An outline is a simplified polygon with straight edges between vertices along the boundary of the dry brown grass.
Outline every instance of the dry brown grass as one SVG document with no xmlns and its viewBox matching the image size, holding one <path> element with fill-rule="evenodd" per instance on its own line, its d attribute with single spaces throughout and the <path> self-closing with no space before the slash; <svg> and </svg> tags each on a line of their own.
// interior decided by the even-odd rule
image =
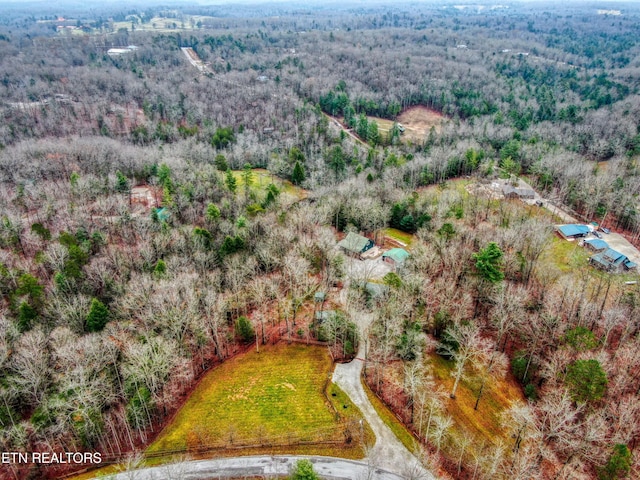
<svg viewBox="0 0 640 480">
<path fill-rule="evenodd" d="M 480 377 L 471 371 L 467 378 L 462 380 L 456 393 L 456 399 L 447 398 L 444 403 L 446 413 L 455 421 L 450 434 L 451 439 L 466 437 L 474 439 L 472 448 L 477 448 L 483 445 L 493 445 L 503 442 L 509 445 L 510 437 L 503 425 L 502 418 L 505 411 L 516 401 L 525 401 L 522 391 L 511 375 L 488 381 L 477 410 L 474 407 L 481 382 Z M 443 358 L 436 354 L 431 354 L 428 361 L 433 368 L 435 380 L 448 393 L 453 388 L 454 379 L 451 375 L 454 363 Z M 450 455 L 456 454 L 452 439 L 445 448 L 446 453 Z"/>
</svg>

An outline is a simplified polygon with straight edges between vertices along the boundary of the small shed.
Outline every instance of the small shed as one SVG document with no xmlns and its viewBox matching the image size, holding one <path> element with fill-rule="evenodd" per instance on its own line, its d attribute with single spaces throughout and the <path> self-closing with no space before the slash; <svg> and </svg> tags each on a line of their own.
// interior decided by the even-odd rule
<svg viewBox="0 0 640 480">
<path fill-rule="evenodd" d="M 566 225 L 562 225 L 556 226 L 556 230 L 564 239 L 570 240 L 578 238 L 582 238 L 588 235 L 592 231 L 587 225 L 569 224 Z"/>
<path fill-rule="evenodd" d="M 382 257 L 383 261 L 392 265 L 396 267 L 401 266 L 406 260 L 409 256 L 409 253 L 405 250 L 401 248 L 393 248 L 383 253 Z"/>
<path fill-rule="evenodd" d="M 370 249 L 374 246 L 373 240 L 367 238 L 353 232 L 349 232 L 345 238 L 338 243 L 338 246 L 344 250 L 348 254 L 359 257 L 363 253 Z"/>
<path fill-rule="evenodd" d="M 321 303 L 325 301 L 326 297 L 326 296 L 325 292 L 319 291 L 314 294 L 314 301 L 317 303 Z"/>
<path fill-rule="evenodd" d="M 589 249 L 595 252 L 599 252 L 605 250 L 609 248 L 609 246 L 606 241 L 596 238 L 594 239 L 589 239 L 584 241 L 584 245 Z"/>
</svg>

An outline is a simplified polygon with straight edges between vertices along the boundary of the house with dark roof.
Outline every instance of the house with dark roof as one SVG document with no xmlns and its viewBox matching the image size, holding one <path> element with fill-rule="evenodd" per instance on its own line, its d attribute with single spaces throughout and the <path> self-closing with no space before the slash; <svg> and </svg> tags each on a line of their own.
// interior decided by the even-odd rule
<svg viewBox="0 0 640 480">
<path fill-rule="evenodd" d="M 609 248 L 609 246 L 606 241 L 603 240 L 598 238 L 594 238 L 596 239 L 589 239 L 584 241 L 584 246 L 591 250 L 595 252 L 598 252 L 603 251 Z"/>
<path fill-rule="evenodd" d="M 588 235 L 592 231 L 587 225 L 569 224 L 566 225 L 557 225 L 555 228 L 560 235 L 567 240 L 572 240 L 578 238 L 582 238 Z"/>
<path fill-rule="evenodd" d="M 406 260 L 409 256 L 409 253 L 405 250 L 401 248 L 392 248 L 382 254 L 382 259 L 383 261 L 392 265 L 397 268 L 403 265 Z"/>
<path fill-rule="evenodd" d="M 617 273 L 627 271 L 636 268 L 637 265 L 621 253 L 609 248 L 594 255 L 590 259 L 590 264 L 596 267 L 611 273 Z"/>
<path fill-rule="evenodd" d="M 528 199 L 535 199 L 535 193 L 532 189 L 522 188 L 518 188 L 508 184 L 505 184 L 502 188 L 502 192 L 505 198 Z"/>
<path fill-rule="evenodd" d="M 370 249 L 374 246 L 374 242 L 366 237 L 359 235 L 353 232 L 349 232 L 345 238 L 338 243 L 338 246 L 342 249 L 348 254 L 353 256 L 360 257 L 360 255 Z"/>
</svg>

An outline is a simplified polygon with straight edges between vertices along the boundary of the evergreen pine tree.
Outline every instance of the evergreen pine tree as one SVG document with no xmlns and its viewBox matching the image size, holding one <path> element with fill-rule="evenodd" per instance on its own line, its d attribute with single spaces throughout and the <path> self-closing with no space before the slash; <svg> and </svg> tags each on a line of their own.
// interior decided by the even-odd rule
<svg viewBox="0 0 640 480">
<path fill-rule="evenodd" d="M 89 332 L 97 332 L 102 330 L 105 326 L 109 319 L 110 313 L 108 309 L 100 300 L 93 298 L 91 302 L 90 309 L 86 319 L 86 330 Z"/>
<path fill-rule="evenodd" d="M 292 173 L 291 180 L 294 185 L 299 185 L 306 179 L 304 167 L 301 165 L 299 161 L 296 161 L 294 168 Z"/>
</svg>

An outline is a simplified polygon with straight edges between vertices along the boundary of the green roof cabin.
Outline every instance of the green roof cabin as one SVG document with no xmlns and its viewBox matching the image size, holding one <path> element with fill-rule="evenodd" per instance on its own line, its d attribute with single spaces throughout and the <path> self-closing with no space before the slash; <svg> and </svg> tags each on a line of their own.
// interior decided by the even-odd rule
<svg viewBox="0 0 640 480">
<path fill-rule="evenodd" d="M 393 248 L 383 253 L 382 256 L 383 261 L 392 265 L 395 267 L 398 267 L 404 264 L 404 263 L 409 256 L 409 253 L 405 250 L 401 248 Z"/>
<path fill-rule="evenodd" d="M 338 246 L 344 250 L 347 254 L 358 257 L 363 253 L 370 249 L 374 246 L 374 241 L 367 238 L 358 234 L 351 232 L 349 232 L 345 238 L 338 243 Z"/>
</svg>

